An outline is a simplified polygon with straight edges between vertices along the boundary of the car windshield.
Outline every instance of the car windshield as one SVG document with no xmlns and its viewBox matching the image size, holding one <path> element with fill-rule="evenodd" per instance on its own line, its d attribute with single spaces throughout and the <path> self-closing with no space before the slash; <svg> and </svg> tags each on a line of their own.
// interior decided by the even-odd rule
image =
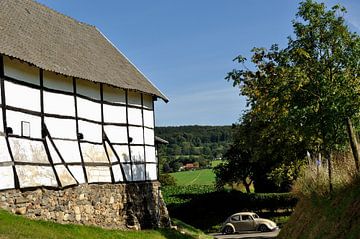
<svg viewBox="0 0 360 239">
<path fill-rule="evenodd" d="M 251 215 L 254 217 L 252 218 L 261 218 L 255 213 Z"/>
</svg>

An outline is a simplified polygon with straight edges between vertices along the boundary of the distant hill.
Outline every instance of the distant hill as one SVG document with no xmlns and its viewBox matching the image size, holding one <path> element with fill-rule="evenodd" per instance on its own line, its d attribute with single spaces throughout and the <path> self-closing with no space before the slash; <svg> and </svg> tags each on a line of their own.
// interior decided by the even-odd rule
<svg viewBox="0 0 360 239">
<path fill-rule="evenodd" d="M 231 140 L 231 126 L 195 126 L 159 127 L 155 128 L 155 134 L 169 142 L 169 144 L 159 148 L 159 153 L 161 161 L 161 169 L 165 172 L 174 172 L 179 170 L 179 168 L 187 163 L 192 163 L 196 162 L 199 163 L 200 167 L 205 167 L 209 166 L 211 161 L 222 158 L 223 154 L 226 152 Z"/>
</svg>

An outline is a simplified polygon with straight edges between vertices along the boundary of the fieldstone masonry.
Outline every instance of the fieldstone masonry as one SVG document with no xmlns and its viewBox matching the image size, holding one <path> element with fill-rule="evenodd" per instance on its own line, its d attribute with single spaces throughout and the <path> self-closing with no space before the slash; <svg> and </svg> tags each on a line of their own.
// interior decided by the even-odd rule
<svg viewBox="0 0 360 239">
<path fill-rule="evenodd" d="M 32 190 L 9 190 L 0 192 L 0 207 L 11 212 L 29 217 L 35 219 L 41 219 L 54 221 L 60 223 L 69 223 L 100 226 L 104 228 L 119 229 L 128 229 L 137 230 L 149 228 L 166 227 L 170 227 L 170 219 L 160 191 L 160 184 L 157 182 L 149 182 L 147 183 L 119 184 L 84 184 L 74 187 L 58 190 L 40 188 Z"/>
</svg>

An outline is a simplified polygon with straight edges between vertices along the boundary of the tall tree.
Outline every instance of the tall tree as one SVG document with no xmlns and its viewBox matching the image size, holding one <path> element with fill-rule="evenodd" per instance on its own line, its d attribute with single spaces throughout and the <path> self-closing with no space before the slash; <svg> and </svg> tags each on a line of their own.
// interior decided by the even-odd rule
<svg viewBox="0 0 360 239">
<path fill-rule="evenodd" d="M 259 122 L 263 122 L 265 126 L 261 132 L 258 144 L 263 146 L 262 139 L 268 139 L 268 148 L 277 149 L 280 143 L 289 141 L 295 145 L 303 145 L 304 149 L 313 152 L 319 152 L 327 157 L 329 167 L 330 189 L 332 189 L 331 178 L 331 156 L 334 151 L 344 149 L 349 139 L 346 129 L 349 121 L 358 122 L 360 103 L 360 80 L 359 76 L 360 62 L 360 41 L 358 35 L 350 32 L 344 21 L 343 15 L 346 11 L 343 7 L 336 5 L 327 11 L 325 4 L 309 0 L 300 3 L 297 15 L 297 19 L 293 21 L 294 37 L 289 37 L 288 46 L 284 49 L 279 49 L 278 45 L 274 45 L 268 50 L 261 48 L 254 48 L 251 61 L 255 66 L 255 70 L 251 70 L 244 65 L 246 59 L 240 55 L 234 59 L 243 65 L 241 69 L 231 71 L 225 79 L 233 82 L 233 86 L 239 86 L 242 95 L 247 97 L 250 109 L 245 116 Z M 259 152 L 254 152 L 252 157 L 265 154 Z M 283 154 L 283 161 L 287 155 L 295 155 L 293 151 L 289 154 Z M 303 153 L 296 155 L 302 157 Z"/>
</svg>

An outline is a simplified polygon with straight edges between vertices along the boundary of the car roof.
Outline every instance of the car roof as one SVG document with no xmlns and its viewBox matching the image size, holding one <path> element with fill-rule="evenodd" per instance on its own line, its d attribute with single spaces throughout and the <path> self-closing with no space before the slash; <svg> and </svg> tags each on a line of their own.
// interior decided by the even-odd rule
<svg viewBox="0 0 360 239">
<path fill-rule="evenodd" d="M 236 213 L 230 216 L 241 215 L 252 215 L 256 213 L 253 212 L 240 212 Z"/>
</svg>

